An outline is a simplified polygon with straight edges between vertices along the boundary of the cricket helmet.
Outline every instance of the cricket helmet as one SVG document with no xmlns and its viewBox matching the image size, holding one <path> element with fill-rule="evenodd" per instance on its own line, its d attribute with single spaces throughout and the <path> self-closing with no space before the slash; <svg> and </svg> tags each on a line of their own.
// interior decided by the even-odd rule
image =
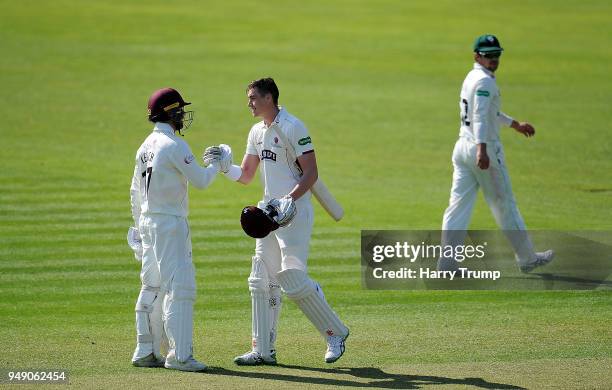
<svg viewBox="0 0 612 390">
<path fill-rule="evenodd" d="M 499 52 L 503 51 L 503 50 L 498 39 L 495 35 L 489 34 L 486 34 L 479 36 L 475 39 L 473 47 L 473 51 L 478 53 Z"/>
<path fill-rule="evenodd" d="M 276 215 L 276 211 L 272 206 L 267 206 L 265 210 L 263 210 L 255 206 L 247 206 L 243 208 L 240 219 L 242 228 L 246 234 L 254 238 L 264 238 L 271 232 L 279 228 L 279 224 L 272 218 Z"/>
<path fill-rule="evenodd" d="M 183 107 L 192 104 L 189 102 L 185 102 L 179 92 L 172 88 L 163 88 L 154 92 L 149 99 L 148 104 L 148 117 L 151 122 L 173 122 L 177 131 L 184 127 L 187 128 L 191 125 L 193 111 L 184 111 Z"/>
</svg>

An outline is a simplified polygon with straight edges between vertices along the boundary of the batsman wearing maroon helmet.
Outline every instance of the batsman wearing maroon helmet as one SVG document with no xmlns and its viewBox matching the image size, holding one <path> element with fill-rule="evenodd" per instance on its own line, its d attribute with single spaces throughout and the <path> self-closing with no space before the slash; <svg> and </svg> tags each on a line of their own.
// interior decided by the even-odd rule
<svg viewBox="0 0 612 390">
<path fill-rule="evenodd" d="M 192 121 L 192 111 L 185 111 L 184 107 L 188 105 L 177 91 L 171 88 L 163 88 L 153 93 L 148 102 L 149 121 L 154 123 L 153 131 L 144 141 L 136 153 L 135 165 L 130 192 L 131 196 L 132 214 L 136 228 L 130 228 L 128 239 L 137 257 L 142 259 L 141 279 L 142 285 L 135 309 L 136 315 L 137 344 L 132 360 L 133 365 L 139 367 L 163 367 L 185 371 L 201 371 L 206 369 L 205 365 L 193 358 L 192 344 L 193 322 L 193 305 L 196 296 L 195 271 L 192 261 L 191 237 L 188 222 L 188 183 L 198 188 L 205 188 L 211 184 L 220 167 L 229 165 L 228 156 L 219 155 L 214 157 L 215 164 L 204 168 L 198 165 L 188 145 L 178 133 L 188 128 Z M 168 342 L 168 355 L 164 358 L 161 352 L 161 344 L 165 336 Z"/>
</svg>

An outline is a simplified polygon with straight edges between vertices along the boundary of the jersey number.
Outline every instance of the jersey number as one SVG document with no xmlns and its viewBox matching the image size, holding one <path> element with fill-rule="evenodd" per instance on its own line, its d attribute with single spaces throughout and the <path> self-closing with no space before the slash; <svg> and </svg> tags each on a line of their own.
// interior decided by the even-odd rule
<svg viewBox="0 0 612 390">
<path fill-rule="evenodd" d="M 468 118 L 468 103 L 467 99 L 462 99 L 460 104 L 462 108 L 461 111 L 461 121 L 462 125 L 469 126 L 470 126 L 471 123 L 467 120 Z"/>
<path fill-rule="evenodd" d="M 151 179 L 152 173 L 152 167 L 148 167 L 147 166 L 146 171 L 142 172 L 142 177 L 146 180 L 144 181 L 145 187 L 145 197 L 147 197 Z"/>
</svg>

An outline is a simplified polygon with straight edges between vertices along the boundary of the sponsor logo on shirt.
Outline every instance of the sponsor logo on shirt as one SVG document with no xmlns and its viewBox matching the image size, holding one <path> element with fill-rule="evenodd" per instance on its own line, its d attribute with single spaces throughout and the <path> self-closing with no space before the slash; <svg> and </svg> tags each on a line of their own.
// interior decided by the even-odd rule
<svg viewBox="0 0 612 390">
<path fill-rule="evenodd" d="M 261 160 L 268 160 L 277 161 L 277 154 L 270 150 L 264 149 L 261 153 Z"/>
<path fill-rule="evenodd" d="M 184 160 L 185 164 L 189 164 L 193 161 L 195 157 L 191 154 L 187 156 L 185 156 Z"/>
<path fill-rule="evenodd" d="M 307 137 L 300 139 L 298 142 L 299 145 L 303 146 L 308 144 L 311 143 L 311 139 L 310 137 Z"/>
<path fill-rule="evenodd" d="M 483 90 L 477 90 L 476 92 L 476 96 L 480 96 L 489 97 L 490 95 L 489 91 Z"/>
</svg>

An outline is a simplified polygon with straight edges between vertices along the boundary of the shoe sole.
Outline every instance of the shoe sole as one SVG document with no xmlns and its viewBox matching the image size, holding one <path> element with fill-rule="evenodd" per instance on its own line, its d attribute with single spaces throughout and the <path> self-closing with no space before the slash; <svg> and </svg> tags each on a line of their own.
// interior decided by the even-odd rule
<svg viewBox="0 0 612 390">
<path fill-rule="evenodd" d="M 134 367 L 145 368 L 162 368 L 164 367 L 164 363 L 157 363 L 153 362 L 147 363 L 140 363 L 132 362 L 132 364 Z"/>
<path fill-rule="evenodd" d="M 553 252 L 549 260 L 546 262 L 542 264 L 532 266 L 524 267 L 519 267 L 520 271 L 523 273 L 527 274 L 534 270 L 534 269 L 550 264 L 553 260 L 555 256 L 555 253 Z"/>
<path fill-rule="evenodd" d="M 332 360 L 326 359 L 325 360 L 326 363 L 333 363 L 340 359 L 343 355 L 345 351 L 346 347 L 345 349 L 344 347 L 340 355 L 336 358 Z M 348 338 L 350 334 L 350 331 L 349 331 L 346 336 L 343 340 L 342 342 L 345 343 Z"/>
<path fill-rule="evenodd" d="M 251 366 L 270 365 L 277 365 L 277 361 L 269 362 L 268 362 L 264 360 L 257 362 L 252 363 L 248 362 L 245 362 L 234 360 L 234 363 L 239 366 Z"/>
<path fill-rule="evenodd" d="M 203 372 L 207 370 L 209 368 L 207 367 L 203 367 L 205 368 L 194 370 L 196 369 L 188 369 L 179 367 L 165 366 L 163 366 L 167 369 L 182 371 L 187 372 Z"/>
</svg>

